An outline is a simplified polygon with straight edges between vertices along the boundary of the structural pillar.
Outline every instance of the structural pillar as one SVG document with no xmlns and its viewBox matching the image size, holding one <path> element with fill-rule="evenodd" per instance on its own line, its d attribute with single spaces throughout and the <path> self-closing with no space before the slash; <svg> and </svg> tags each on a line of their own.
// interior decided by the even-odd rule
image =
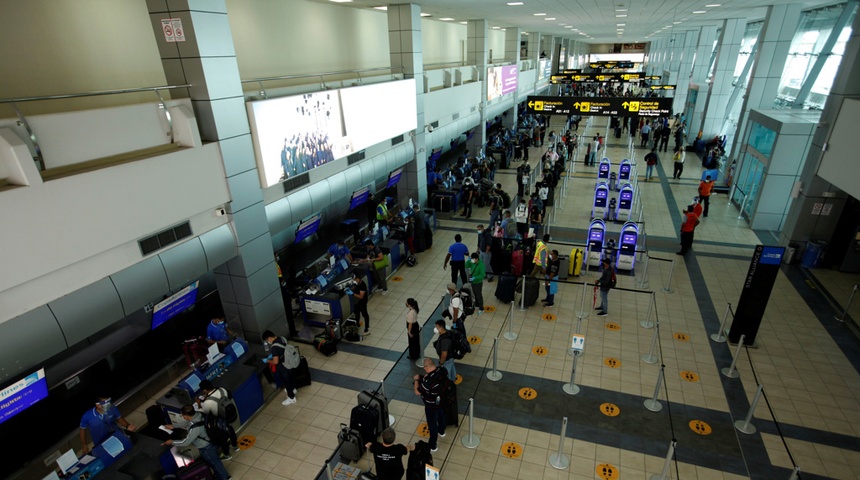
<svg viewBox="0 0 860 480">
<path fill-rule="evenodd" d="M 478 76 L 482 83 L 481 94 L 481 100 L 479 108 L 480 116 L 480 124 L 472 138 L 467 141 L 467 148 L 472 152 L 480 151 L 487 142 L 486 124 L 487 118 L 487 100 L 486 96 L 487 88 L 488 44 L 488 22 L 484 19 L 478 20 L 469 20 L 467 26 L 467 65 L 476 65 Z"/>
<path fill-rule="evenodd" d="M 180 8 L 168 8 L 167 2 L 148 1 L 147 5 L 168 84 L 192 84 L 189 93 L 194 109 L 202 141 L 219 143 L 231 200 L 226 209 L 237 241 L 239 255 L 215 270 L 215 279 L 227 322 L 235 329 L 239 323 L 246 338 L 256 342 L 267 328 L 281 334 L 286 333 L 285 313 L 257 167 L 225 2 L 207 2 L 204 11 L 189 7 L 199 2 L 175 2 Z M 163 22 L 172 20 L 172 27 L 184 30 L 183 40 L 167 42 L 163 30 Z"/>
<path fill-rule="evenodd" d="M 520 65 L 519 59 L 520 57 L 520 45 L 522 33 L 521 29 L 509 27 L 505 29 L 505 62 L 518 66 L 517 75 L 519 75 Z M 515 129 L 518 122 L 518 110 L 516 107 L 520 101 L 519 96 L 519 88 L 513 92 L 514 104 L 512 112 L 503 118 L 503 125 L 507 128 L 511 128 Z"/>
<path fill-rule="evenodd" d="M 717 26 L 704 26 L 700 28 L 694 63 L 690 80 L 690 85 L 687 92 L 687 104 L 695 100 L 692 115 L 687 120 L 689 134 L 698 135 L 702 130 L 704 108 L 709 90 L 707 80 L 711 65 L 714 39 L 716 39 Z"/>
<path fill-rule="evenodd" d="M 700 31 L 696 29 L 684 32 L 683 36 L 684 46 L 680 51 L 679 66 L 674 97 L 673 108 L 676 113 L 684 112 L 690 80 L 693 63 L 697 48 Z"/>
<path fill-rule="evenodd" d="M 726 107 L 733 88 L 734 71 L 740 50 L 747 20 L 738 18 L 732 18 L 723 20 L 717 46 L 714 71 L 707 97 L 704 103 L 703 119 L 701 129 L 703 133 L 703 138 L 712 138 L 720 132 L 727 113 Z"/>
</svg>

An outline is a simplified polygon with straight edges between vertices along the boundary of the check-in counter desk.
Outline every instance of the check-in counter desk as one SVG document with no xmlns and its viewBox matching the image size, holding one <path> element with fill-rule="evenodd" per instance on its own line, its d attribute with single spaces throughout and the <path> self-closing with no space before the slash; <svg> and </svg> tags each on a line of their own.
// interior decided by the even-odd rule
<svg viewBox="0 0 860 480">
<path fill-rule="evenodd" d="M 320 327 L 324 327 L 327 321 L 332 318 L 344 319 L 351 314 L 352 309 L 350 296 L 336 286 L 352 278 L 353 272 L 357 271 L 361 272 L 368 287 L 372 288 L 372 280 L 369 274 L 369 270 L 366 265 L 360 264 L 351 266 L 327 282 L 325 287 L 320 288 L 318 282 L 313 286 L 318 290 L 313 293 L 302 292 L 299 300 L 305 324 Z"/>
<path fill-rule="evenodd" d="M 121 434 L 114 434 L 98 445 L 62 478 L 69 480 L 88 480 L 95 477 L 107 480 L 160 480 L 167 474 L 175 474 L 179 467 L 187 461 L 170 448 L 162 445 L 162 441 L 145 435 L 133 435 L 133 441 Z M 177 438 L 184 436 L 184 430 L 177 429 Z"/>
</svg>

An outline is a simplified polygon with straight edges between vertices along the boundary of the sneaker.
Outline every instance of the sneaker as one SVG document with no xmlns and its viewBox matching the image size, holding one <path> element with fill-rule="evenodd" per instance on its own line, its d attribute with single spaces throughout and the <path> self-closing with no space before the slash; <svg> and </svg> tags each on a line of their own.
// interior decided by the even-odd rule
<svg viewBox="0 0 860 480">
<path fill-rule="evenodd" d="M 241 449 L 237 446 L 233 446 L 232 448 L 234 452 L 239 452 L 240 450 Z"/>
<path fill-rule="evenodd" d="M 294 388 L 292 391 L 294 398 L 297 394 L 297 389 Z"/>
<path fill-rule="evenodd" d="M 444 433 L 438 433 L 438 435 L 439 437 L 443 438 L 447 435 Z"/>
<path fill-rule="evenodd" d="M 431 447 L 430 451 L 433 453 L 435 453 L 438 449 L 438 445 L 434 447 Z"/>
<path fill-rule="evenodd" d="M 478 312 L 478 316 L 483 315 L 484 311 L 483 309 L 479 309 Z"/>
<path fill-rule="evenodd" d="M 222 453 L 220 456 L 220 459 L 224 461 L 231 460 L 233 459 L 232 455 L 226 455 Z"/>
<path fill-rule="evenodd" d="M 602 311 L 603 309 L 603 308 L 601 305 L 600 307 L 596 307 L 594 310 L 598 311 Z"/>
<path fill-rule="evenodd" d="M 294 404 L 297 402 L 296 398 L 288 398 L 282 402 L 282 405 L 287 406 Z"/>
<path fill-rule="evenodd" d="M 545 308 L 553 308 L 554 306 L 554 304 L 545 304 Z"/>
<path fill-rule="evenodd" d="M 608 312 L 602 311 L 598 313 L 597 316 L 607 316 L 608 314 Z"/>
<path fill-rule="evenodd" d="M 370 331 L 366 329 L 365 331 L 364 329 L 364 336 L 370 336 Z"/>
<path fill-rule="evenodd" d="M 390 292 L 386 289 L 385 289 L 384 290 L 383 289 L 381 293 L 384 297 L 385 296 Z"/>
</svg>

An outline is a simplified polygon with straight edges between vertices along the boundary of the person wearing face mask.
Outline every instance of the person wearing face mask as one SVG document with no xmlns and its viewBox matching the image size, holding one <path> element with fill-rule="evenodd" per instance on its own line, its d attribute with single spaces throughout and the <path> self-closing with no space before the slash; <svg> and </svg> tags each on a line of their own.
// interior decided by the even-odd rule
<svg viewBox="0 0 860 480">
<path fill-rule="evenodd" d="M 234 335 L 227 325 L 224 317 L 217 317 L 212 319 L 210 323 L 207 327 L 207 342 L 211 345 L 217 343 L 222 348 L 234 338 Z"/>
<path fill-rule="evenodd" d="M 489 229 L 485 229 L 483 225 L 477 225 L 477 251 L 480 255 L 480 259 L 484 265 L 488 282 L 493 282 L 493 274 L 491 266 L 492 256 L 492 249 L 493 237 Z"/>
<path fill-rule="evenodd" d="M 296 395 L 297 391 L 292 382 L 292 375 L 285 362 L 286 358 L 287 343 L 286 338 L 277 336 L 271 330 L 266 330 L 262 335 L 262 339 L 265 345 L 271 348 L 271 355 L 266 361 L 269 365 L 273 373 L 277 375 L 288 398 L 282 401 L 282 405 L 287 406 L 297 403 Z"/>
<path fill-rule="evenodd" d="M 545 307 L 550 308 L 554 306 L 554 297 L 558 290 L 558 277 L 560 266 L 559 254 L 557 250 L 552 250 L 549 254 L 545 271 L 545 279 L 546 298 L 542 301 Z"/>
<path fill-rule="evenodd" d="M 445 370 L 450 380 L 455 382 L 456 378 L 456 373 L 455 360 L 451 353 L 453 349 L 453 337 L 446 327 L 445 321 L 440 319 L 435 322 L 435 332 L 438 336 L 437 340 L 432 343 L 439 358 L 439 363 Z"/>
<path fill-rule="evenodd" d="M 201 459 L 213 469 L 215 473 L 214 478 L 218 480 L 230 480 L 231 478 L 223 463 L 219 457 L 217 446 L 208 440 L 204 424 L 204 417 L 202 413 L 195 411 L 193 405 L 184 405 L 180 411 L 183 422 L 187 428 L 188 433 L 184 439 L 180 440 L 176 440 L 170 439 L 161 444 L 165 446 L 171 446 L 184 447 L 190 445 L 194 445 L 200 453 Z M 174 425 L 167 425 L 166 428 L 173 429 Z"/>
<path fill-rule="evenodd" d="M 364 324 L 365 326 L 364 335 L 369 335 L 369 325 L 370 321 L 367 309 L 368 298 L 368 289 L 366 284 L 363 280 L 360 273 L 357 270 L 353 275 L 353 287 L 346 292 L 353 297 L 353 313 L 357 322 L 360 314 L 364 319 Z"/>
<path fill-rule="evenodd" d="M 421 354 L 420 341 L 420 327 L 417 322 L 417 316 L 419 312 L 419 307 L 417 301 L 413 298 L 408 298 L 406 301 L 406 306 L 407 310 L 406 315 L 406 327 L 408 338 L 408 349 L 409 347 L 408 359 L 413 360 L 419 359 Z"/>
<path fill-rule="evenodd" d="M 485 263 L 480 259 L 479 254 L 476 252 L 471 254 L 470 262 L 467 267 L 470 277 L 470 281 L 475 299 L 475 309 L 480 317 L 483 313 L 484 305 L 482 291 L 483 282 L 486 275 Z"/>
<path fill-rule="evenodd" d="M 86 432 L 89 431 L 94 445 L 98 445 L 115 433 L 120 435 L 125 436 L 118 427 L 121 427 L 131 432 L 135 431 L 136 427 L 125 420 L 109 396 L 101 396 L 96 398 L 95 406 L 84 413 L 81 420 L 79 435 L 83 448 L 82 453 L 85 454 L 90 451 L 86 438 Z"/>
</svg>

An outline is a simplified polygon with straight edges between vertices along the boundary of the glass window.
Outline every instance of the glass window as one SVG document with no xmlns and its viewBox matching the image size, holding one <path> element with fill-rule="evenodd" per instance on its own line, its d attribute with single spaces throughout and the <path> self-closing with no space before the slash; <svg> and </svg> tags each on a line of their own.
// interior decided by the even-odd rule
<svg viewBox="0 0 860 480">
<path fill-rule="evenodd" d="M 770 159 L 776 137 L 776 132 L 755 122 L 751 122 L 751 127 L 750 136 L 748 141 L 749 145 L 756 149 L 756 150 L 767 158 Z"/>
</svg>

